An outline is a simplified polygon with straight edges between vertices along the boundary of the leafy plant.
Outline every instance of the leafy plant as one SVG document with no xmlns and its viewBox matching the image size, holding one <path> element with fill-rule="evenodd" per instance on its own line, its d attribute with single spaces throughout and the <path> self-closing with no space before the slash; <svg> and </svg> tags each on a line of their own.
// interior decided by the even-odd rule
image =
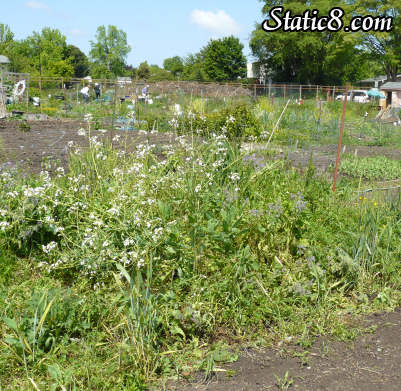
<svg viewBox="0 0 401 391">
<path fill-rule="evenodd" d="M 370 180 L 377 180 L 381 179 L 385 180 L 389 180 L 401 178 L 401 165 L 400 161 L 387 158 L 383 156 L 371 157 L 356 157 L 352 155 L 351 156 L 347 156 L 341 161 L 340 168 L 341 173 L 356 177 L 361 177 Z"/>
<path fill-rule="evenodd" d="M 294 381 L 290 376 L 288 371 L 287 370 L 283 378 L 281 378 L 277 376 L 275 376 L 276 380 L 276 384 L 279 390 L 287 390 L 291 387 L 294 382 Z"/>
</svg>

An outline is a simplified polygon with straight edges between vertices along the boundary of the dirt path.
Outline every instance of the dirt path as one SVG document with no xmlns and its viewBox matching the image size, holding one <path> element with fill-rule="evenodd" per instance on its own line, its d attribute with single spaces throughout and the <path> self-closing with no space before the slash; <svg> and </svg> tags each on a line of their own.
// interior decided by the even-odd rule
<svg viewBox="0 0 401 391">
<path fill-rule="evenodd" d="M 275 390 L 322 391 L 401 391 L 401 309 L 393 313 L 373 315 L 366 319 L 366 326 L 377 327 L 375 332 L 362 335 L 352 342 L 348 343 L 338 342 L 320 338 L 303 358 L 273 350 L 260 351 L 246 350 L 242 352 L 239 361 L 221 367 L 229 372 L 216 372 L 207 385 L 200 378 L 191 383 L 187 381 L 169 386 L 168 390 L 174 390 L 187 391 L 191 390 L 206 391 L 252 391 Z M 284 375 L 288 372 L 287 383 Z"/>
</svg>

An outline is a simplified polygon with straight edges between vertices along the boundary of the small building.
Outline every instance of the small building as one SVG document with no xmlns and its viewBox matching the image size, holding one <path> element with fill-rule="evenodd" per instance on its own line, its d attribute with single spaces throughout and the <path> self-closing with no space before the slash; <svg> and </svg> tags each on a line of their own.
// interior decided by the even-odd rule
<svg viewBox="0 0 401 391">
<path fill-rule="evenodd" d="M 358 84 L 362 86 L 369 87 L 379 88 L 380 87 L 388 81 L 388 77 L 385 75 L 380 75 L 378 76 L 358 81 L 357 85 Z M 400 81 L 401 83 L 401 74 L 398 74 L 396 80 L 394 81 Z"/>
<path fill-rule="evenodd" d="M 247 66 L 247 78 L 253 80 L 255 84 L 256 83 L 262 85 L 271 84 L 272 80 L 271 79 L 271 73 L 267 65 L 266 64 L 262 64 L 258 62 L 254 62 L 252 63 L 248 63 Z"/>
<path fill-rule="evenodd" d="M 381 86 L 381 90 L 386 93 L 387 97 L 386 98 L 386 105 L 387 107 L 400 108 L 401 106 L 401 81 L 399 82 L 388 82 L 384 84 Z"/>
<path fill-rule="evenodd" d="M 7 72 L 8 70 L 9 64 L 11 63 L 9 59 L 5 56 L 4 55 L 0 55 L 0 72 Z"/>
</svg>

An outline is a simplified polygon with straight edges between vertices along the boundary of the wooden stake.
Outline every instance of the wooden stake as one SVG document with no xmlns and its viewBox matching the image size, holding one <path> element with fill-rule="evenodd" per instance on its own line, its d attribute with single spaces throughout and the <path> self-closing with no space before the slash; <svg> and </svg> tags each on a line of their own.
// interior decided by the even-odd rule
<svg viewBox="0 0 401 391">
<path fill-rule="evenodd" d="M 338 168 L 339 166 L 341 149 L 342 139 L 344 127 L 346 111 L 347 99 L 348 92 L 349 86 L 347 83 L 346 87 L 343 105 L 341 124 L 339 138 L 337 153 L 335 169 L 334 171 L 333 186 L 332 190 L 335 192 L 337 179 Z"/>
</svg>

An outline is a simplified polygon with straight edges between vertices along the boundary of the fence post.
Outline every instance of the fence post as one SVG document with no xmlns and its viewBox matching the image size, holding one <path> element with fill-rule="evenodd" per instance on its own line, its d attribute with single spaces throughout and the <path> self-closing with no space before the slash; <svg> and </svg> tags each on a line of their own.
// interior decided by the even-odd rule
<svg viewBox="0 0 401 391">
<path fill-rule="evenodd" d="M 268 96 L 270 99 L 271 95 L 271 83 L 269 83 L 268 92 Z"/>
<path fill-rule="evenodd" d="M 27 111 L 29 107 L 29 88 L 30 82 L 30 78 L 28 75 L 27 80 L 27 87 L 26 85 L 27 97 L 26 101 L 27 107 Z"/>
<path fill-rule="evenodd" d="M 284 85 L 284 93 L 283 91 L 284 95 L 284 101 L 286 98 L 286 85 Z"/>
<path fill-rule="evenodd" d="M 302 85 L 300 85 L 299 88 L 299 100 L 302 100 Z"/>
<path fill-rule="evenodd" d="M 335 91 L 336 87 L 334 85 L 333 87 L 333 101 L 335 101 Z"/>
<path fill-rule="evenodd" d="M 112 125 L 110 135 L 111 140 L 113 136 L 114 124 L 115 117 L 116 111 L 117 93 L 117 83 L 118 82 L 114 81 L 114 101 L 113 108 Z"/>
<path fill-rule="evenodd" d="M 334 173 L 333 182 L 333 186 L 332 191 L 335 192 L 336 186 L 337 176 L 340 158 L 341 146 L 345 120 L 346 110 L 347 101 L 347 97 L 349 86 L 347 83 L 346 87 L 343 105 L 342 117 L 341 122 L 339 138 L 337 152 L 336 163 Z"/>
</svg>

